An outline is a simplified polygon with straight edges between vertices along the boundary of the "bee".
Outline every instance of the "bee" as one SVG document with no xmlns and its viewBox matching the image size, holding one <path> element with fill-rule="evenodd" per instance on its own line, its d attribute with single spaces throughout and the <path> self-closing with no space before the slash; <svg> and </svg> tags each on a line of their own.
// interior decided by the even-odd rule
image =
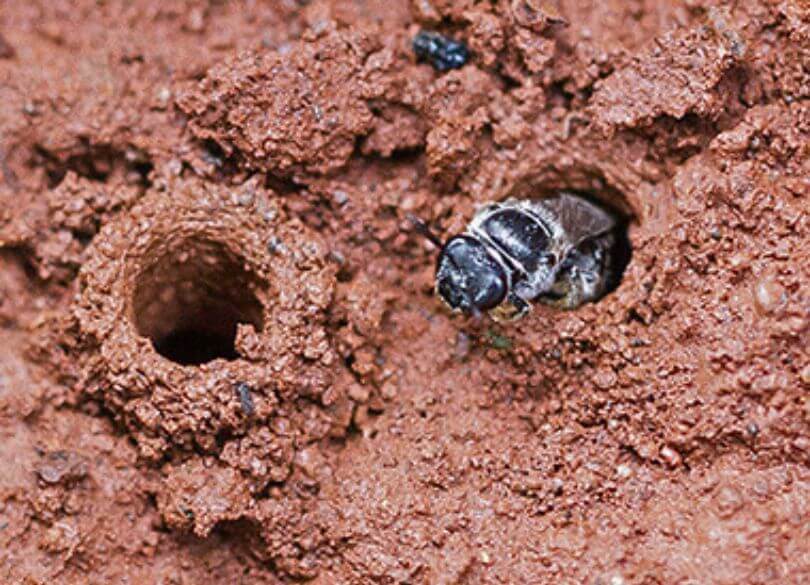
<svg viewBox="0 0 810 585">
<path fill-rule="evenodd" d="M 419 220 L 413 218 L 419 231 L 440 248 L 436 269 L 435 288 L 437 294 L 451 310 L 477 316 L 486 312 L 499 321 L 520 318 L 530 311 L 532 302 L 539 302 L 569 310 L 599 299 L 609 290 L 615 281 L 619 221 L 605 209 L 578 195 L 564 191 L 553 197 L 535 200 L 510 200 L 488 204 L 479 209 L 463 233 L 452 237 L 443 243 Z"/>
</svg>

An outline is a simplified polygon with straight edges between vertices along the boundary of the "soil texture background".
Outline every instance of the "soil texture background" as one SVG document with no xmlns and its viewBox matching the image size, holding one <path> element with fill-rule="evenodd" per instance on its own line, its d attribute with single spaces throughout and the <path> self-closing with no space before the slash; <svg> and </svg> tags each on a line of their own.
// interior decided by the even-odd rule
<svg viewBox="0 0 810 585">
<path fill-rule="evenodd" d="M 535 584 L 809 583 L 810 568 L 810 4 L 803 0 L 310 0 L 7 0 L 0 4 L 0 584 Z M 598 302 L 567 313 L 538 305 L 526 318 L 508 325 L 450 315 L 432 293 L 436 248 L 413 230 L 408 213 L 423 218 L 444 239 L 462 230 L 480 204 L 512 197 L 543 197 L 565 188 L 599 200 L 625 219 L 632 256 L 617 289 Z M 467 44 L 471 58 L 459 69 L 440 71 L 416 59 L 410 43 L 419 30 L 435 30 Z"/>
</svg>

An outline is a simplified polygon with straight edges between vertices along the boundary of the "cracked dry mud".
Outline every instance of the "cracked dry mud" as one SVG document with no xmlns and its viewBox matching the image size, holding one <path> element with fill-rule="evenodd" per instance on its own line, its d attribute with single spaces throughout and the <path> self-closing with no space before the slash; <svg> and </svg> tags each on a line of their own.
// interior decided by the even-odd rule
<svg viewBox="0 0 810 585">
<path fill-rule="evenodd" d="M 804 0 L 604 0 L 399 0 L 395 1 L 7 0 L 0 13 L 0 584 L 510 583 L 665 584 L 810 582 L 810 8 Z M 585 192 L 626 217 L 632 257 L 618 288 L 599 302 L 568 313 L 537 305 L 527 318 L 508 325 L 449 316 L 432 293 L 436 249 L 412 230 L 406 214 L 421 216 L 445 237 L 460 231 L 480 204 L 509 197 L 539 197 L 563 189 Z M 413 55 L 411 39 L 424 28 L 467 42 L 472 58 L 462 69 L 439 73 Z"/>
</svg>

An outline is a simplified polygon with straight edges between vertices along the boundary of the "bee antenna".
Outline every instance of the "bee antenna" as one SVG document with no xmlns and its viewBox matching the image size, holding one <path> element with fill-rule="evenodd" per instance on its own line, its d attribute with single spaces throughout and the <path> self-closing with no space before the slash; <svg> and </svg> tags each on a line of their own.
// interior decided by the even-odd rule
<svg viewBox="0 0 810 585">
<path fill-rule="evenodd" d="M 442 247 L 443 243 L 439 237 L 431 230 L 424 220 L 411 213 L 407 213 L 406 216 L 409 221 L 413 224 L 415 231 L 416 231 L 427 239 L 438 248 Z"/>
</svg>

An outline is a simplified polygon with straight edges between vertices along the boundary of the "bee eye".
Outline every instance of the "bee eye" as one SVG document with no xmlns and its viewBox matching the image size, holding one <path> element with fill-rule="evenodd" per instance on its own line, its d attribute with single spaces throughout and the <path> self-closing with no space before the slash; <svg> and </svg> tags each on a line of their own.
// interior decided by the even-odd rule
<svg viewBox="0 0 810 585">
<path fill-rule="evenodd" d="M 440 254 L 437 272 L 437 289 L 439 294 L 450 307 L 467 312 L 489 310 L 502 302 L 507 292 L 507 278 L 501 266 L 488 254 L 484 245 L 471 237 L 460 236 L 449 240 Z"/>
<path fill-rule="evenodd" d="M 506 293 L 506 283 L 500 269 L 496 271 L 487 269 L 477 272 L 472 276 L 470 285 L 468 287 L 474 294 L 471 304 L 481 311 L 485 311 L 495 307 L 502 301 Z"/>
</svg>

